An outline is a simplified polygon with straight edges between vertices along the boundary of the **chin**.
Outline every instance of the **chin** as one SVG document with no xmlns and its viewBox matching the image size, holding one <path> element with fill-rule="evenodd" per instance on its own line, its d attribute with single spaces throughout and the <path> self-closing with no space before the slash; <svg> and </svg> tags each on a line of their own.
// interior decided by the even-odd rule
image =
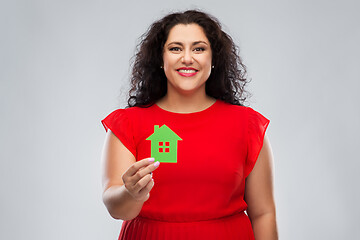
<svg viewBox="0 0 360 240">
<path fill-rule="evenodd" d="M 200 91 L 202 91 L 202 87 L 182 87 L 174 89 L 178 92 L 183 93 L 181 94 L 186 94 L 186 95 L 194 93 Z M 205 88 L 204 89 L 205 91 Z"/>
<path fill-rule="evenodd" d="M 200 90 L 201 92 L 203 87 L 204 91 L 205 91 L 205 82 L 200 82 L 199 79 L 183 78 L 179 79 L 175 78 L 173 78 L 177 80 L 175 81 L 168 81 L 168 91 L 170 87 L 174 91 L 184 94 L 188 94 L 196 92 Z"/>
</svg>

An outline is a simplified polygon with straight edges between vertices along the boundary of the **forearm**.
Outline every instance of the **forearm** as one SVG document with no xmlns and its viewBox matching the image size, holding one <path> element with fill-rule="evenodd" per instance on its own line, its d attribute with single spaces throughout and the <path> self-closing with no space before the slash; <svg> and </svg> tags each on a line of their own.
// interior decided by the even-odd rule
<svg viewBox="0 0 360 240">
<path fill-rule="evenodd" d="M 120 186 L 113 186 L 106 190 L 103 196 L 103 201 L 108 211 L 113 218 L 118 219 L 126 220 L 130 220 L 136 217 L 140 212 L 144 202 L 140 201 L 136 201 L 127 191 L 124 185 Z"/>
<path fill-rule="evenodd" d="M 278 234 L 276 221 L 276 217 L 275 213 L 267 213 L 250 220 L 251 221 L 255 237 L 256 240 L 278 240 Z"/>
</svg>

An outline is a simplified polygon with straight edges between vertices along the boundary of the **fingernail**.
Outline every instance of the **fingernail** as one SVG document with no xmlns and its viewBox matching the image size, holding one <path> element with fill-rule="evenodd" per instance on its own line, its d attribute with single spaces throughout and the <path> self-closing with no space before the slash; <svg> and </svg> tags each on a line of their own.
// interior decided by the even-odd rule
<svg viewBox="0 0 360 240">
<path fill-rule="evenodd" d="M 154 163 L 154 167 L 155 165 L 156 167 L 160 165 L 160 162 L 158 161 Z"/>
<path fill-rule="evenodd" d="M 150 162 L 154 162 L 155 159 L 153 158 L 149 158 L 148 161 Z"/>
</svg>

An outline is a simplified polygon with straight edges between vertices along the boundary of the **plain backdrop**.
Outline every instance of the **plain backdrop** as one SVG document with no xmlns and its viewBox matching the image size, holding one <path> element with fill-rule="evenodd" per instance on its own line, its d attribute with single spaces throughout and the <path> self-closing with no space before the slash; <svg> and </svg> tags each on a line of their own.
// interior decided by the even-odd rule
<svg viewBox="0 0 360 240">
<path fill-rule="evenodd" d="M 0 4 L 0 110 L 1 114 L 0 135 L 0 184 L 1 194 L 0 217 L 0 240 L 27 239 L 42 240 L 85 239 L 90 240 L 117 239 L 123 221 L 112 219 L 102 202 L 100 159 L 105 133 L 100 121 L 113 110 L 124 107 L 128 88 L 129 64 L 139 38 L 148 28 L 151 23 L 172 11 L 197 8 L 216 16 L 240 48 L 240 55 L 248 69 L 248 77 L 252 79 L 248 89 L 253 95 L 246 103 L 271 120 L 267 131 L 273 150 L 275 165 L 275 194 L 280 239 L 302 240 L 307 239 L 360 239 L 359 216 L 359 136 L 360 111 L 359 104 L 360 6 L 358 1 L 313 0 L 285 1 L 227 1 L 185 0 L 174 2 L 169 1 L 37 0 L 2 0 Z"/>
</svg>

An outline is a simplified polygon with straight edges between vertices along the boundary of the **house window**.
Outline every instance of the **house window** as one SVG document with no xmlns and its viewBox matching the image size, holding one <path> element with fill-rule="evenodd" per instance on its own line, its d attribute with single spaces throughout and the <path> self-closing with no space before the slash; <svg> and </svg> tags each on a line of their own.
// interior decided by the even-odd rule
<svg viewBox="0 0 360 240">
<path fill-rule="evenodd" d="M 164 147 L 164 142 L 159 142 L 159 152 L 161 153 L 166 152 L 164 153 L 169 153 L 170 151 L 170 144 L 169 142 L 165 142 L 165 146 Z"/>
</svg>

